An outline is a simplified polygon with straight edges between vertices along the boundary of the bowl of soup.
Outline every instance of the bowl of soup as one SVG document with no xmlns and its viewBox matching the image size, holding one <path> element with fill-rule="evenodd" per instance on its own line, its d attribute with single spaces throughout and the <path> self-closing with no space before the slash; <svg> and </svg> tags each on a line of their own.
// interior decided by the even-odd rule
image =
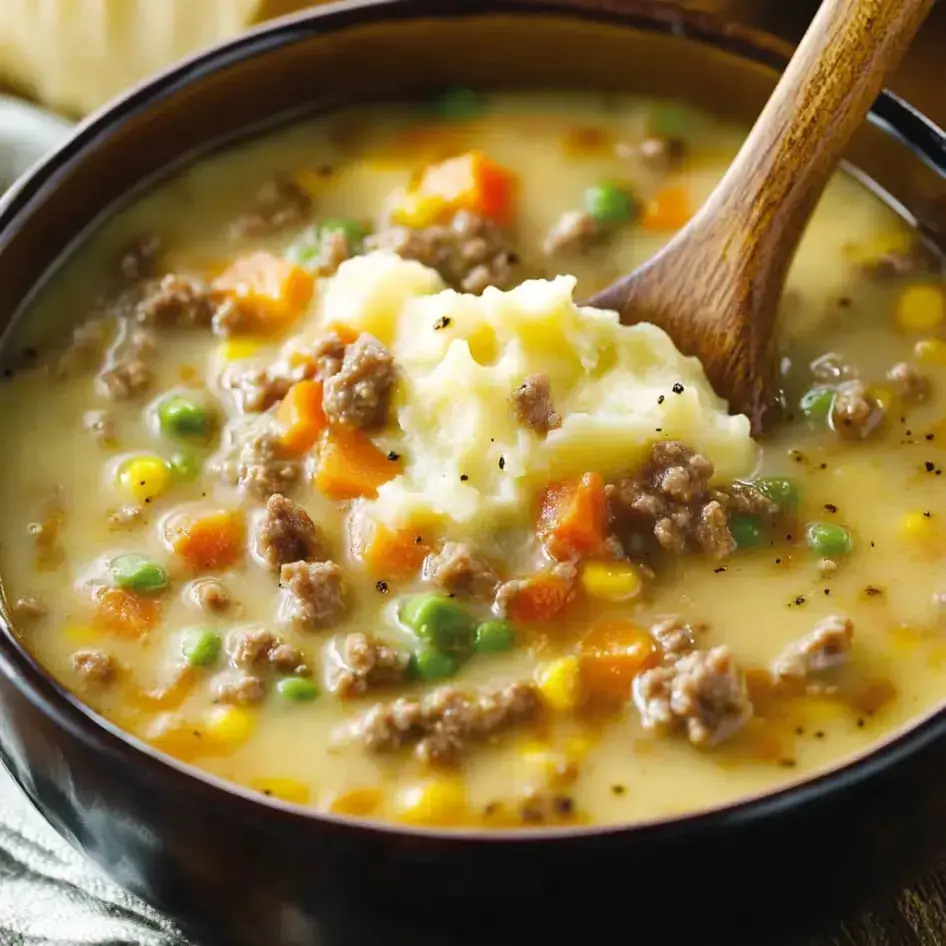
<svg viewBox="0 0 946 946">
<path fill-rule="evenodd" d="M 782 305 L 784 420 L 759 440 L 666 334 L 581 301 L 657 251 L 702 203 L 737 151 L 786 54 L 771 42 L 656 3 L 458 6 L 392 1 L 341 5 L 281 21 L 185 63 L 100 112 L 7 196 L 0 212 L 6 466 L 0 532 L 4 625 L 0 645 L 0 753 L 26 794 L 61 834 L 202 942 L 314 944 L 410 936 L 424 943 L 569 936 L 663 915 L 667 939 L 785 935 L 854 906 L 928 861 L 943 825 L 946 510 L 942 480 L 946 439 L 946 281 L 935 208 L 945 194 L 942 134 L 903 103 L 886 95 L 826 192 L 797 254 Z"/>
</svg>

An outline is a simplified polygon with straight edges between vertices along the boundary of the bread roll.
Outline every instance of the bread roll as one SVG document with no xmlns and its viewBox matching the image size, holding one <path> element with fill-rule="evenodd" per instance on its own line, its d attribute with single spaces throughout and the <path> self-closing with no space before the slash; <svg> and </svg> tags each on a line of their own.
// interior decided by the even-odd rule
<svg viewBox="0 0 946 946">
<path fill-rule="evenodd" d="M 178 59 L 208 45 L 221 41 L 267 18 L 310 6 L 309 0 L 0 0 L 0 82 L 30 94 L 46 105 L 72 115 L 82 115 L 94 109 L 119 92 Z"/>
</svg>

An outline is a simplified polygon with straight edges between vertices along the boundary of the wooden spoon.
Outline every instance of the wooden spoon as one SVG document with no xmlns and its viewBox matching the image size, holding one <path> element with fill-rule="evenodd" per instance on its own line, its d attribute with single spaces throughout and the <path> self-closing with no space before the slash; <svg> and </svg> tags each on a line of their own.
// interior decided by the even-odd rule
<svg viewBox="0 0 946 946">
<path fill-rule="evenodd" d="M 774 92 L 727 173 L 697 214 L 653 259 L 589 299 L 590 305 L 617 310 L 625 324 L 648 321 L 665 329 L 683 353 L 699 357 L 716 392 L 728 400 L 731 412 L 748 414 L 754 433 L 761 433 L 779 414 L 778 390 L 777 309 L 788 271 L 804 229 L 844 148 L 865 117 L 891 71 L 896 67 L 935 0 L 825 0 Z"/>
</svg>

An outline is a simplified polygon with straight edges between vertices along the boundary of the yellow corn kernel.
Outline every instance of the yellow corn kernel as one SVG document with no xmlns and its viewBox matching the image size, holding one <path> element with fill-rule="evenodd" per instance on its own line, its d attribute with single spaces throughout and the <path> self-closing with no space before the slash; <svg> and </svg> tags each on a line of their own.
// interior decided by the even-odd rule
<svg viewBox="0 0 946 946">
<path fill-rule="evenodd" d="M 249 358 L 256 354 L 260 348 L 260 341 L 254 338 L 242 337 L 232 337 L 223 342 L 220 346 L 220 354 L 223 359 L 229 361 L 234 361 Z"/>
<path fill-rule="evenodd" d="M 170 479 L 170 470 L 166 461 L 157 455 L 142 455 L 131 459 L 121 466 L 118 476 L 120 486 L 137 501 L 142 503 L 150 501 L 159 496 L 166 488 Z"/>
<path fill-rule="evenodd" d="M 610 562 L 592 561 L 586 563 L 582 569 L 580 579 L 584 591 L 591 597 L 613 602 L 626 601 L 636 596 L 641 590 L 641 581 L 639 573 L 634 566 L 626 562 Z"/>
<path fill-rule="evenodd" d="M 85 625 L 69 625 L 63 631 L 64 637 L 71 643 L 80 646 L 85 646 L 90 645 L 101 639 L 101 633 L 89 626 Z"/>
<path fill-rule="evenodd" d="M 153 747 L 183 762 L 190 762 L 206 753 L 208 748 L 205 733 L 200 726 L 196 725 L 173 713 L 164 713 L 153 718 L 146 727 L 144 737 Z"/>
<path fill-rule="evenodd" d="M 924 363 L 942 366 L 946 366 L 946 342 L 937 338 L 926 338 L 917 342 L 914 348 L 914 354 L 917 359 Z"/>
<path fill-rule="evenodd" d="M 462 782 L 454 778 L 444 776 L 430 779 L 420 784 L 408 787 L 400 793 L 397 802 L 397 815 L 400 820 L 417 825 L 442 825 L 455 824 L 462 820 L 467 810 L 466 792 Z"/>
<path fill-rule="evenodd" d="M 546 703 L 555 710 L 564 711 L 572 710 L 577 706 L 579 693 L 579 664 L 577 656 L 570 655 L 542 664 L 536 669 L 535 677 L 538 688 Z"/>
<path fill-rule="evenodd" d="M 207 737 L 215 742 L 222 748 L 235 748 L 249 739 L 255 727 L 255 719 L 252 713 L 248 710 L 232 706 L 219 706 L 212 709 L 207 715 L 204 726 Z"/>
<path fill-rule="evenodd" d="M 413 228 L 424 227 L 433 224 L 442 213 L 445 206 L 443 199 L 436 195 L 422 194 L 415 192 L 405 192 L 399 199 L 391 211 L 391 219 L 396 223 Z"/>
<path fill-rule="evenodd" d="M 938 528 L 934 515 L 926 511 L 914 511 L 906 514 L 902 517 L 899 528 L 900 536 L 904 541 L 916 544 L 928 541 L 937 534 Z"/>
<path fill-rule="evenodd" d="M 904 289 L 897 303 L 896 318 L 901 327 L 909 331 L 930 332 L 938 328 L 943 322 L 946 315 L 946 298 L 941 287 L 928 284 L 915 284 Z"/>
<path fill-rule="evenodd" d="M 281 777 L 273 777 L 269 778 L 258 778 L 250 780 L 249 787 L 265 795 L 277 798 L 284 801 L 300 804 L 308 804 L 310 797 L 310 789 L 307 784 L 296 779 Z"/>
<path fill-rule="evenodd" d="M 384 796 L 379 788 L 357 788 L 340 793 L 329 800 L 326 807 L 330 812 L 362 817 L 370 815 L 376 812 L 380 806 Z"/>
</svg>

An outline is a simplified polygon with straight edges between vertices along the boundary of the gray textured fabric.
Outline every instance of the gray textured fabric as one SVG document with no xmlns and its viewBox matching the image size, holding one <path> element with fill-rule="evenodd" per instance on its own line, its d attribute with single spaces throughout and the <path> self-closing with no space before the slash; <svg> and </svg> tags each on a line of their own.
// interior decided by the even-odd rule
<svg viewBox="0 0 946 946">
<path fill-rule="evenodd" d="M 4 770 L 0 767 L 0 946 L 188 946 L 187 942 L 166 919 L 110 882 L 97 868 L 60 839 L 28 802 Z"/>
</svg>

